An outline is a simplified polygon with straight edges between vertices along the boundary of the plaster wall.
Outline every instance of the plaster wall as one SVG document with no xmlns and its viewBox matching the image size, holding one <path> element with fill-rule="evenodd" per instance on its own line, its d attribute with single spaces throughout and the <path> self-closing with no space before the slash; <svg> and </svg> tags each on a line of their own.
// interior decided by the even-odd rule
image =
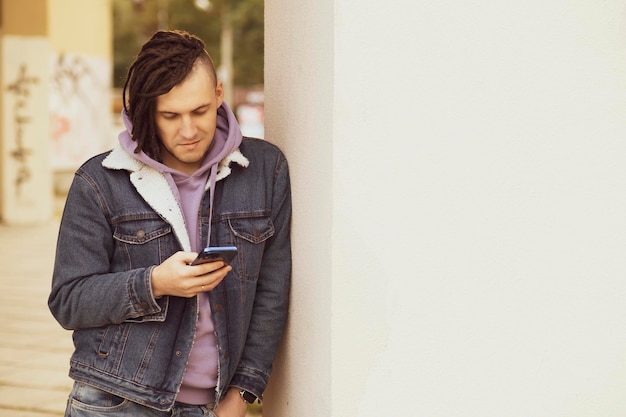
<svg viewBox="0 0 626 417">
<path fill-rule="evenodd" d="M 0 114 L 2 120 L 0 124 L 0 221 L 7 224 L 26 224 L 46 221 L 52 216 L 52 198 L 47 136 L 49 129 L 47 114 L 48 85 L 47 58 L 49 51 L 49 44 L 46 37 L 47 29 L 45 18 L 47 11 L 47 4 L 45 0 L 26 0 L 22 2 L 0 2 L 0 101 Z"/>
<path fill-rule="evenodd" d="M 46 36 L 48 29 L 47 24 L 48 0 L 23 0 L 19 1 L 11 0 L 4 0 L 0 2 L 1 24 L 1 31 L 5 34 L 24 36 Z"/>
<path fill-rule="evenodd" d="M 353 416 L 619 416 L 625 414 L 626 366 L 625 297 L 626 199 L 623 194 L 626 177 L 626 5 L 620 1 L 582 1 L 470 2 L 447 0 L 437 2 L 309 1 L 267 0 L 266 5 L 266 138 L 280 144 L 290 160 L 294 193 L 294 283 L 290 323 L 264 408 L 274 417 Z"/>
<path fill-rule="evenodd" d="M 3 122 L 0 127 L 0 221 L 10 224 L 25 224 L 49 220 L 53 214 L 53 187 L 60 195 L 66 191 L 73 171 L 87 157 L 107 148 L 112 137 L 110 112 L 110 69 L 112 58 L 111 32 L 112 28 L 110 0 L 23 0 L 25 1 L 0 1 L 0 78 L 3 86 L 0 106 Z"/>
<path fill-rule="evenodd" d="M 113 56 L 112 33 L 113 24 L 112 19 L 112 7 L 111 0 L 48 0 L 49 5 L 48 22 L 50 33 L 51 48 L 58 53 L 66 52 L 81 53 L 81 54 L 99 56 L 111 61 Z"/>
<path fill-rule="evenodd" d="M 265 1 L 265 111 L 272 115 L 271 120 L 265 119 L 265 139 L 277 144 L 289 154 L 290 171 L 294 180 L 292 188 L 294 217 L 293 228 L 294 278 L 292 288 L 292 301 L 290 322 L 267 396 L 274 399 L 263 404 L 263 414 L 269 416 L 293 416 L 303 403 L 309 403 L 310 409 L 300 416 L 331 416 L 331 355 L 332 349 L 331 330 L 332 314 L 333 204 L 334 168 L 333 161 L 333 84 L 333 2 L 326 0 L 311 2 Z"/>
<path fill-rule="evenodd" d="M 112 128 L 113 105 L 111 95 L 112 81 L 111 76 L 113 57 L 112 29 L 113 29 L 111 0 L 48 0 L 49 5 L 48 22 L 51 48 L 50 67 L 52 84 L 50 97 L 51 141 L 51 158 L 54 175 L 54 187 L 56 194 L 63 196 L 69 188 L 75 169 L 90 157 L 111 148 L 116 140 L 118 132 Z"/>
</svg>

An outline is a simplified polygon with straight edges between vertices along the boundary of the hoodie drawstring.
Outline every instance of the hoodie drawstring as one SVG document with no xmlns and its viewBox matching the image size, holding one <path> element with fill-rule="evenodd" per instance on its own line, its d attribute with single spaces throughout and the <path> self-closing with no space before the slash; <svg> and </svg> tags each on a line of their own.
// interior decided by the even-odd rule
<svg viewBox="0 0 626 417">
<path fill-rule="evenodd" d="M 215 183 L 216 185 L 217 168 L 218 164 L 216 162 L 211 168 L 210 174 L 209 191 L 209 205 L 210 203 L 209 212 L 209 217 L 207 237 L 207 248 L 210 244 L 212 219 L 213 208 L 214 194 Z"/>
</svg>

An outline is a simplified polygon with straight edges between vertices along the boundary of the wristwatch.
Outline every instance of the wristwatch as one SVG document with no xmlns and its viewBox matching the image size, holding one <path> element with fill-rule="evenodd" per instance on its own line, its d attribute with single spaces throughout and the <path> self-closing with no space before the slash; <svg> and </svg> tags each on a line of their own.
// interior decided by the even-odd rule
<svg viewBox="0 0 626 417">
<path fill-rule="evenodd" d="M 254 403 L 257 399 L 257 397 L 253 394 L 245 390 L 241 390 L 240 393 L 242 400 L 248 404 L 250 404 Z"/>
</svg>

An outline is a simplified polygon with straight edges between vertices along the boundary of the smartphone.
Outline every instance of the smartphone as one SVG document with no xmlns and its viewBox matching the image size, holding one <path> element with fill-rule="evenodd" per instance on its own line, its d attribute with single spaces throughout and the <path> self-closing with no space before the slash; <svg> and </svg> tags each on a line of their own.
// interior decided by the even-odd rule
<svg viewBox="0 0 626 417">
<path fill-rule="evenodd" d="M 223 261 L 225 264 L 229 264 L 235 256 L 237 252 L 237 246 L 225 246 L 223 247 L 207 247 L 203 249 L 196 258 L 190 265 L 196 265 L 204 263 L 219 261 Z"/>
</svg>

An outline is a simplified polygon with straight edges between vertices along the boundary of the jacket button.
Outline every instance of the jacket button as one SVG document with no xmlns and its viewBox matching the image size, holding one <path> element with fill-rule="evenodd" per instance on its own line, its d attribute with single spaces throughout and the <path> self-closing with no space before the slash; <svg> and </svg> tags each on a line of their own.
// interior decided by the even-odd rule
<svg viewBox="0 0 626 417">
<path fill-rule="evenodd" d="M 141 239 L 145 237 L 145 231 L 143 230 L 138 230 L 136 234 L 137 238 L 140 238 Z"/>
<path fill-rule="evenodd" d="M 215 307 L 215 311 L 217 312 L 221 312 L 223 309 L 223 305 L 221 304 L 216 304 Z"/>
<path fill-rule="evenodd" d="M 176 351 L 176 353 L 175 353 L 177 357 L 179 357 L 183 354 L 182 353 L 181 351 Z"/>
</svg>

